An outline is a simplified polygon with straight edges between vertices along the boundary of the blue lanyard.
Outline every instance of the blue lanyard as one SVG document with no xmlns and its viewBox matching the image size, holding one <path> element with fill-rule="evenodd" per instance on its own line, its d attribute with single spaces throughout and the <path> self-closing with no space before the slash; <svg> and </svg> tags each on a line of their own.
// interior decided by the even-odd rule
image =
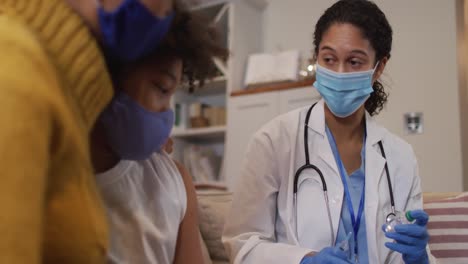
<svg viewBox="0 0 468 264">
<path fill-rule="evenodd" d="M 347 175 L 343 164 L 339 154 L 337 144 L 331 132 L 330 134 L 332 139 L 335 146 L 337 150 L 335 156 L 335 157 L 343 184 L 344 187 L 345 197 L 353 228 L 353 232 L 355 244 L 354 251 L 355 255 L 358 256 L 358 246 L 357 237 L 364 208 L 365 198 L 365 180 L 364 182 L 363 189 L 361 194 L 359 206 L 357 214 L 357 217 L 355 217 L 355 210 L 354 210 L 348 185 L 347 178 L 346 180 Z M 364 138 L 364 143 L 365 145 L 365 136 Z"/>
<path fill-rule="evenodd" d="M 357 257 L 358 253 L 358 246 L 357 237 L 363 212 L 364 211 L 365 193 L 365 181 L 363 186 L 363 190 L 361 194 L 359 206 L 356 218 L 355 215 L 350 193 L 349 194 L 349 189 L 347 181 L 344 167 L 342 163 L 341 159 L 338 159 L 340 174 L 341 177 L 343 182 L 346 200 L 348 209 L 352 223 L 353 228 L 353 232 L 355 244 L 355 245 L 354 251 Z M 338 156 L 339 158 L 339 153 Z"/>
</svg>

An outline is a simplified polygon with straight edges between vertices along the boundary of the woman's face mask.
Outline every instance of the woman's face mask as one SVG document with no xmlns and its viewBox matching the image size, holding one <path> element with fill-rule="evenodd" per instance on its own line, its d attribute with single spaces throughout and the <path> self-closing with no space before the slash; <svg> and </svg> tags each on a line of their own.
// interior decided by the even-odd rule
<svg viewBox="0 0 468 264">
<path fill-rule="evenodd" d="M 365 71 L 344 73 L 340 73 L 329 70 L 316 63 L 316 81 L 314 85 L 322 96 L 331 112 L 336 116 L 342 118 L 348 117 L 357 111 L 366 101 L 370 96 L 373 91 L 372 85 L 375 68 L 371 70 Z"/>
<path fill-rule="evenodd" d="M 342 24 L 333 24 L 327 29 L 323 35 L 318 49 L 316 69 L 316 81 L 314 85 L 320 93 L 329 109 L 336 116 L 342 118 L 350 116 L 363 106 L 370 96 L 374 91 L 373 86 L 374 81 L 380 77 L 379 66 L 385 66 L 386 61 L 385 59 L 381 62 L 375 63 L 376 53 L 370 42 L 362 33 L 360 29 L 351 24 L 344 23 Z"/>
<path fill-rule="evenodd" d="M 173 14 L 160 18 L 156 16 L 139 0 L 124 0 L 114 11 L 106 11 L 101 5 L 98 10 L 98 17 L 100 29 L 102 36 L 102 41 L 106 55 L 113 60 L 120 62 L 131 62 L 150 54 L 162 40 L 169 30 L 173 19 Z"/>
<path fill-rule="evenodd" d="M 125 73 L 125 79 L 120 82 L 121 90 L 117 92 L 109 106 L 104 110 L 99 119 L 100 124 L 103 129 L 107 142 L 111 148 L 121 159 L 132 160 L 146 160 L 152 153 L 161 151 L 169 137 L 174 123 L 174 112 L 169 108 L 171 98 L 180 82 L 182 71 L 182 60 L 161 56 L 151 63 L 147 63 Z"/>
</svg>

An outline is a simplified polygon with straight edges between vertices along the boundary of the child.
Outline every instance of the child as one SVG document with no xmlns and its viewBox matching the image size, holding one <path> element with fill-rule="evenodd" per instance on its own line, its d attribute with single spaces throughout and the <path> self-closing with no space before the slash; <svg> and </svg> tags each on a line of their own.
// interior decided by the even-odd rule
<svg viewBox="0 0 468 264">
<path fill-rule="evenodd" d="M 170 101 L 183 76 L 193 81 L 197 80 L 202 82 L 213 68 L 212 57 L 226 58 L 228 52 L 218 43 L 216 33 L 205 20 L 179 6 L 175 8 L 174 22 L 167 38 L 150 59 L 127 65 L 117 71 L 122 78 L 115 80 L 119 89 L 112 102 L 101 116 L 93 132 L 91 146 L 98 185 L 106 205 L 111 227 L 111 251 L 109 257 L 111 263 L 203 263 L 198 229 L 196 195 L 190 175 L 180 166 L 176 165 L 163 149 L 169 137 L 174 119 L 173 113 L 170 109 Z"/>
</svg>

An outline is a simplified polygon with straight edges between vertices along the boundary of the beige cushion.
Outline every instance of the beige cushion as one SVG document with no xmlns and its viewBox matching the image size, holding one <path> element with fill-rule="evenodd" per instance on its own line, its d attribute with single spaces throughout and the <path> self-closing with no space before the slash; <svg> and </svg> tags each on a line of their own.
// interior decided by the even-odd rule
<svg viewBox="0 0 468 264">
<path fill-rule="evenodd" d="M 214 263 L 219 263 L 215 261 L 228 261 L 228 258 L 221 240 L 225 219 L 231 205 L 232 197 L 231 193 L 224 191 L 199 191 L 197 194 L 198 198 L 200 231 L 209 253 Z"/>
<path fill-rule="evenodd" d="M 423 194 L 423 201 L 426 203 L 431 201 L 438 200 L 442 199 L 455 197 L 462 194 L 463 193 L 451 192 L 426 192 L 424 193 Z"/>
<path fill-rule="evenodd" d="M 200 241 L 202 252 L 203 260 L 203 264 L 213 264 L 212 260 L 211 259 L 206 245 L 201 234 L 202 233 L 199 233 Z"/>
<path fill-rule="evenodd" d="M 229 261 L 225 260 L 221 261 L 214 260 L 216 261 L 213 261 L 213 264 L 229 264 Z"/>
</svg>

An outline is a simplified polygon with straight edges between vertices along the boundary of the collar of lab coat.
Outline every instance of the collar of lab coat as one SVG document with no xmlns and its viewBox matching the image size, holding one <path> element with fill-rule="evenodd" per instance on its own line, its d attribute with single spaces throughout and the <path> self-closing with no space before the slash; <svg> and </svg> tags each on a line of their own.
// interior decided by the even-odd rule
<svg viewBox="0 0 468 264">
<path fill-rule="evenodd" d="M 367 131 L 366 146 L 366 164 L 370 164 L 366 168 L 366 218 L 369 224 L 368 233 L 368 248 L 369 252 L 377 252 L 377 242 L 375 234 L 380 227 L 373 226 L 369 223 L 377 223 L 377 215 L 379 199 L 379 184 L 383 178 L 386 161 L 383 157 L 377 145 L 379 141 L 384 140 L 386 130 L 377 124 L 366 110 L 366 127 Z M 324 101 L 322 98 L 316 105 L 312 111 L 308 126 L 309 129 L 320 135 L 322 139 L 318 144 L 320 150 L 318 154 L 336 173 L 336 177 L 330 179 L 342 182 L 338 175 L 338 171 L 335 160 L 328 142 L 325 129 Z M 377 255 L 370 253 L 371 263 L 378 263 Z M 338 222 L 334 223 L 334 229 L 337 230 Z M 369 197 L 375 197 L 378 199 L 370 199 Z"/>
<path fill-rule="evenodd" d="M 370 223 L 377 223 L 377 215 L 379 199 L 379 184 L 384 178 L 384 167 L 387 161 L 383 157 L 377 145 L 379 141 L 383 141 L 386 133 L 385 129 L 377 124 L 366 110 L 366 127 L 367 131 L 366 148 L 366 164 L 370 164 L 366 168 L 366 220 L 371 228 L 367 228 L 368 234 L 368 248 L 369 252 L 377 252 L 377 242 L 375 234 L 381 227 L 375 227 Z M 336 173 L 336 177 L 329 178 L 341 182 L 335 160 L 328 142 L 325 129 L 324 101 L 322 98 L 316 105 L 312 111 L 308 126 L 309 129 L 320 135 L 322 139 L 318 142 L 320 158 L 326 162 Z M 376 254 L 370 254 L 371 263 L 379 263 Z M 335 231 L 339 223 L 336 222 L 334 225 Z M 368 197 L 373 197 L 378 199 L 371 199 Z"/>
<path fill-rule="evenodd" d="M 315 132 L 319 134 L 324 138 L 326 138 L 325 123 L 325 119 L 324 106 L 325 102 L 322 98 L 316 105 L 312 111 L 308 126 L 311 129 Z M 383 139 L 384 134 L 385 130 L 377 124 L 373 117 L 366 111 L 366 120 L 367 138 L 366 143 L 371 146 L 373 146 Z"/>
</svg>

